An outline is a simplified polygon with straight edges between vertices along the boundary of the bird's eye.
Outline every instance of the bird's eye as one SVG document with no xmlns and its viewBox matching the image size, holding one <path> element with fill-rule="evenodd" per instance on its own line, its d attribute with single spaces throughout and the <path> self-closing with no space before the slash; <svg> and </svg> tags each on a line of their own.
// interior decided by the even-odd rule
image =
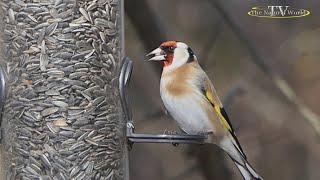
<svg viewBox="0 0 320 180">
<path fill-rule="evenodd" d="M 174 51 L 174 47 L 172 46 L 170 46 L 169 49 L 170 52 L 173 52 Z"/>
</svg>

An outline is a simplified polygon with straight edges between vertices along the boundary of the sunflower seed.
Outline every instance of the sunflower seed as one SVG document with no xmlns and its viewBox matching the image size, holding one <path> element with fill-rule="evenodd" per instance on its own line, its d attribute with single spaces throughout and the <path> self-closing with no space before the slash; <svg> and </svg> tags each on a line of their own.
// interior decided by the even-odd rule
<svg viewBox="0 0 320 180">
<path fill-rule="evenodd" d="M 68 104 L 62 101 L 52 101 L 52 105 L 53 104 L 59 107 L 63 108 L 67 108 L 68 106 Z"/>
<path fill-rule="evenodd" d="M 52 108 L 48 108 L 42 111 L 41 114 L 43 116 L 47 116 L 57 112 L 59 109 L 60 108 L 54 107 L 50 107 Z"/>
<path fill-rule="evenodd" d="M 11 9 L 9 9 L 8 12 L 9 21 L 12 23 L 14 23 L 15 22 L 15 18 L 14 11 Z"/>
</svg>

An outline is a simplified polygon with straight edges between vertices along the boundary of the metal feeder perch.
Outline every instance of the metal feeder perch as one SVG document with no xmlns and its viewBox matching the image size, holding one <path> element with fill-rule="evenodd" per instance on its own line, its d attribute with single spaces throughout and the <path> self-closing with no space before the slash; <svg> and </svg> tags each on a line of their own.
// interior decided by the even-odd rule
<svg viewBox="0 0 320 180">
<path fill-rule="evenodd" d="M 0 66 L 0 123 L 2 122 L 2 118 L 3 108 L 5 102 L 6 94 L 6 83 L 5 74 L 2 66 Z M 0 125 L 0 142 L 2 138 L 2 129 Z"/>
</svg>

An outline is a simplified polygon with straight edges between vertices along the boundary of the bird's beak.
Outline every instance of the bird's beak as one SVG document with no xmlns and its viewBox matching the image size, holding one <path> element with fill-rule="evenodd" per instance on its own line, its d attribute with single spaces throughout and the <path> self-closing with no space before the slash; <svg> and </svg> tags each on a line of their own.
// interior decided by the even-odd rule
<svg viewBox="0 0 320 180">
<path fill-rule="evenodd" d="M 147 61 L 162 61 L 166 59 L 166 55 L 164 51 L 160 48 L 158 48 L 154 50 L 145 56 L 151 56 L 151 58 Z"/>
</svg>

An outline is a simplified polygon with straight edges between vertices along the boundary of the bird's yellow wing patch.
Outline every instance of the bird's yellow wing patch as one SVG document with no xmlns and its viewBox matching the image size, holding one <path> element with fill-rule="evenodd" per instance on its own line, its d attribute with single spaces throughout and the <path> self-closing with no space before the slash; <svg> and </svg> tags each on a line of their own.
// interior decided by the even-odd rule
<svg viewBox="0 0 320 180">
<path fill-rule="evenodd" d="M 218 115 L 220 120 L 224 127 L 230 131 L 233 131 L 229 124 L 227 120 L 223 115 L 221 111 L 221 108 L 217 106 L 213 108 L 215 109 L 215 110 Z"/>
<path fill-rule="evenodd" d="M 208 89 L 205 93 L 205 95 L 208 100 L 212 105 L 214 109 L 214 110 L 218 116 L 219 119 L 224 127 L 225 128 L 230 131 L 233 132 L 233 130 L 230 123 L 227 115 L 224 110 L 224 108 L 219 106 L 219 104 L 216 104 L 213 94 L 212 94 L 210 90 L 209 92 Z"/>
<path fill-rule="evenodd" d="M 210 91 L 206 91 L 205 95 L 206 97 L 210 102 L 212 105 L 214 103 L 213 100 L 214 102 L 213 97 L 213 96 L 211 92 Z"/>
<path fill-rule="evenodd" d="M 201 87 L 201 90 L 203 94 L 210 103 L 211 104 L 214 111 L 218 117 L 223 127 L 228 131 L 229 131 L 233 138 L 235 147 L 239 150 L 246 160 L 246 158 L 245 153 L 244 153 L 238 140 L 235 134 L 235 132 L 230 121 L 226 112 L 222 104 L 219 99 L 215 90 L 209 79 L 206 79 L 204 86 Z"/>
</svg>

